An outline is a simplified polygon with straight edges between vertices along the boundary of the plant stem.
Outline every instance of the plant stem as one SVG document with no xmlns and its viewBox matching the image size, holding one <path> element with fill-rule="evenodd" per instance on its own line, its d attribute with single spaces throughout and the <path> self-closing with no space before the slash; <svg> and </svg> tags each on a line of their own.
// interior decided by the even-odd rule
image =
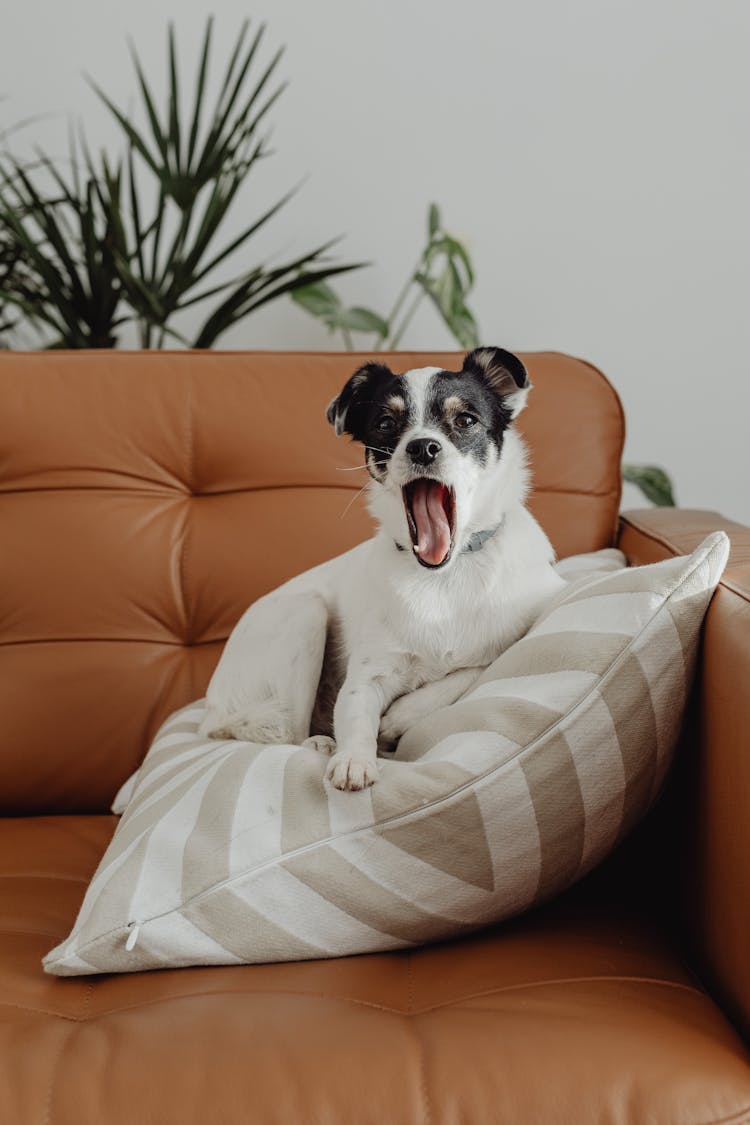
<svg viewBox="0 0 750 1125">
<path fill-rule="evenodd" d="M 400 342 L 405 331 L 412 319 L 420 303 L 425 295 L 424 289 L 420 287 L 417 292 L 414 300 L 404 316 L 399 329 L 395 332 L 387 346 L 389 350 L 395 350 Z"/>
<path fill-rule="evenodd" d="M 354 351 L 353 340 L 350 332 L 347 328 L 342 328 L 342 334 L 344 342 L 346 349 L 350 351 Z"/>
<path fill-rule="evenodd" d="M 429 246 L 423 251 L 413 269 L 408 276 L 406 281 L 397 296 L 392 309 L 386 320 L 390 329 L 408 295 L 416 275 L 424 263 Z M 376 337 L 372 350 L 380 350 L 385 343 L 386 337 Z M 401 330 L 394 339 L 395 341 L 399 340 L 413 312 L 412 312 L 403 324 Z M 390 348 L 394 348 L 394 340 L 391 341 Z"/>
<path fill-rule="evenodd" d="M 411 287 L 414 281 L 414 276 L 421 263 L 418 263 L 413 273 L 409 275 L 406 282 L 399 293 L 390 314 L 386 319 L 389 331 L 394 320 L 408 294 Z M 386 342 L 387 336 L 377 335 L 373 343 L 373 351 L 380 351 Z"/>
<path fill-rule="evenodd" d="M 407 295 L 414 280 L 414 276 L 418 271 L 423 259 L 421 256 L 414 268 L 408 276 L 406 281 L 395 300 L 394 305 L 390 313 L 386 318 L 386 322 L 390 325 L 396 317 Z"/>
</svg>

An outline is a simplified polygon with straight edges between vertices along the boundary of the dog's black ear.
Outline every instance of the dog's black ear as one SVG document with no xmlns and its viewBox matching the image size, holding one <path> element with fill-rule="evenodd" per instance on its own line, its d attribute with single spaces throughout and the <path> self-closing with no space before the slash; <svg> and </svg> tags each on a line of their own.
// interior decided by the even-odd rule
<svg viewBox="0 0 750 1125">
<path fill-rule="evenodd" d="M 349 379 L 340 392 L 329 404 L 326 411 L 327 420 L 334 428 L 337 435 L 348 433 L 357 440 L 361 439 L 365 412 L 375 399 L 377 386 L 394 378 L 393 374 L 385 364 L 370 362 L 358 369 Z"/>
<path fill-rule="evenodd" d="M 464 359 L 463 370 L 480 375 L 496 394 L 502 398 L 504 406 L 510 411 L 511 417 L 515 418 L 525 405 L 528 393 L 532 386 L 525 367 L 521 360 L 514 354 L 498 347 L 482 347 L 469 352 Z"/>
</svg>

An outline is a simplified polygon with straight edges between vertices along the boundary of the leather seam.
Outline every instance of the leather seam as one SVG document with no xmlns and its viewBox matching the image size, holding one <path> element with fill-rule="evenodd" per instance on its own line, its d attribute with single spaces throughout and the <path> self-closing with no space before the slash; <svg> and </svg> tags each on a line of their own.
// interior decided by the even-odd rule
<svg viewBox="0 0 750 1125">
<path fill-rule="evenodd" d="M 171 631 L 169 636 L 176 639 L 154 642 L 168 644 L 172 643 L 184 646 L 189 643 L 186 639 L 189 631 L 189 611 L 186 596 L 185 569 L 185 560 L 190 519 L 190 497 L 186 497 L 186 502 L 179 521 L 175 526 L 180 536 L 179 547 L 179 556 L 177 562 L 177 577 L 175 594 L 176 600 L 176 610 L 180 632 Z"/>
<path fill-rule="evenodd" d="M 77 1031 L 77 1025 L 73 1024 L 69 1029 L 67 1033 L 62 1040 L 57 1054 L 51 1067 L 49 1080 L 45 1099 L 44 1108 L 43 1125 L 49 1125 L 51 1119 L 52 1101 L 57 1077 L 65 1050 L 67 1046 Z"/>
<path fill-rule="evenodd" d="M 413 1023 L 414 1005 L 413 954 L 407 950 L 407 1011 L 400 1013 L 409 1017 L 416 1043 L 419 1074 L 420 1097 L 422 1108 L 422 1119 L 425 1125 L 429 1125 L 431 1116 L 427 1089 L 423 1046 L 420 1038 Z"/>
<path fill-rule="evenodd" d="M 623 485 L 622 468 L 622 460 L 627 434 L 627 423 L 622 401 L 616 389 L 603 372 L 590 361 L 577 357 L 573 357 L 576 361 L 595 373 L 599 380 L 609 392 L 613 400 L 619 423 L 619 447 L 616 464 L 617 484 L 616 494 L 617 498 L 611 531 L 610 543 L 616 546 L 618 534 L 619 519 L 622 502 Z"/>
<path fill-rule="evenodd" d="M 140 497 L 151 497 L 163 499 L 184 500 L 192 495 L 187 487 L 181 488 L 171 488 L 165 485 L 160 485 L 152 487 L 120 484 L 98 485 L 79 485 L 40 485 L 25 487 L 0 487 L 0 497 L 7 495 L 25 495 L 30 493 L 87 492 L 99 492 L 128 493 Z M 210 492 L 203 495 L 212 495 Z"/>
<path fill-rule="evenodd" d="M 186 568 L 191 517 L 191 508 L 188 500 L 184 514 L 184 521 L 179 563 L 179 585 L 180 609 L 183 620 L 183 636 L 188 639 L 191 632 L 191 625 L 189 609 L 186 592 Z M 193 415 L 193 381 L 191 377 L 188 384 L 187 407 L 186 451 L 187 484 L 192 500 L 194 483 L 194 438 Z M 192 692 L 192 666 L 190 670 Z"/>
<path fill-rule="evenodd" d="M 28 639 L 9 641 L 0 641 L 0 649 L 27 645 L 50 644 L 87 644 L 91 643 L 100 644 L 142 644 L 172 648 L 190 648 L 204 645 L 219 644 L 225 643 L 227 637 L 220 637 L 215 639 L 190 641 L 181 639 L 169 640 L 159 640 L 148 638 L 118 637 L 66 637 L 61 638 L 50 638 Z"/>
<path fill-rule="evenodd" d="M 70 881 L 82 883 L 89 883 L 91 877 L 75 876 L 44 872 L 37 873 L 31 872 L 9 872 L 7 873 L 0 873 L 0 879 L 20 878 L 37 879 L 52 879 L 58 881 Z"/>
<path fill-rule="evenodd" d="M 175 500 L 196 499 L 229 496 L 266 491 L 316 489 L 352 492 L 356 491 L 356 485 L 309 482 L 264 483 L 232 489 L 198 492 L 191 491 L 189 487 L 182 489 L 164 487 L 154 488 L 139 488 L 127 485 L 83 485 L 37 486 L 25 488 L 0 488 L 0 497 L 7 495 L 24 495 L 29 493 L 58 492 L 105 492 L 134 494 L 140 497 L 171 498 Z M 550 486 L 532 487 L 531 497 L 548 494 L 606 498 L 618 495 L 622 489 L 612 488 L 601 491 L 571 488 L 567 489 Z"/>
<path fill-rule="evenodd" d="M 183 1000 L 194 1000 L 199 997 L 244 996 L 279 996 L 327 1000 L 333 1002 L 344 1003 L 405 1016 L 420 1016 L 443 1010 L 460 1010 L 465 1001 L 548 986 L 557 987 L 562 985 L 592 983 L 645 984 L 650 986 L 672 988 L 688 992 L 714 1003 L 706 992 L 690 984 L 643 977 L 613 976 L 601 977 L 588 977 L 566 978 L 499 987 L 465 995 L 441 1004 L 428 1005 L 410 1010 L 348 996 L 338 996 L 322 992 L 287 989 L 261 989 L 255 988 L 208 991 L 159 997 L 138 1003 L 121 1005 L 101 1012 L 96 1016 L 87 1018 L 99 1019 L 125 1012 L 148 1008 L 160 1004 Z M 57 1012 L 46 1008 L 14 1003 L 9 1001 L 0 1001 L 0 1008 L 7 1007 L 46 1015 L 75 1022 L 81 1022 L 84 1017 Z M 95 987 L 93 983 L 86 986 L 91 989 Z"/>
<path fill-rule="evenodd" d="M 621 515 L 620 519 L 622 523 L 630 527 L 640 534 L 670 551 L 673 557 L 684 553 L 681 548 L 661 534 L 643 525 L 629 515 Z M 731 579 L 724 576 L 720 579 L 719 585 L 724 586 L 745 602 L 750 603 L 750 591 L 735 584 Z M 731 533 L 727 532 L 729 538 L 731 543 Z M 723 530 L 719 528 L 715 530 Z"/>
<path fill-rule="evenodd" d="M 86 987 L 80 1013 L 61 1042 L 59 1050 L 51 1068 L 46 1097 L 43 1121 L 44 1125 L 50 1125 L 53 1099 L 56 1083 L 66 1049 L 83 1024 L 88 1022 L 91 998 L 94 990 L 94 985 L 91 981 Z"/>
<path fill-rule="evenodd" d="M 701 1123 L 701 1125 L 745 1125 L 745 1123 L 750 1122 L 750 1105 L 746 1105 L 745 1107 L 728 1116 Z"/>
<path fill-rule="evenodd" d="M 262 349 L 216 349 L 209 353 L 214 358 L 226 356 L 253 357 L 289 357 L 295 360 L 305 356 L 321 356 L 339 360 L 352 356 L 372 357 L 372 350 L 347 351 L 327 349 L 284 349 L 266 348 Z M 384 351 L 383 356 L 447 356 L 458 359 L 466 355 L 466 349 L 453 350 L 449 349 L 402 349 Z M 610 385 L 605 376 L 589 361 L 580 359 L 570 353 L 548 348 L 531 351 L 519 347 L 518 353 L 525 357 L 554 356 L 580 363 L 598 373 L 606 384 Z M 152 362 L 158 358 L 206 356 L 208 350 L 199 348 L 172 349 L 164 348 L 149 356 L 147 362 Z M 107 355 L 108 362 L 122 362 L 128 357 L 136 356 L 143 360 L 145 352 L 141 349 L 118 348 Z M 19 349 L 6 358 L 10 365 L 18 359 L 39 361 L 39 351 L 32 349 Z M 84 354 L 90 355 L 97 349 L 55 349 L 54 356 L 59 357 L 79 358 Z"/>
<path fill-rule="evenodd" d="M 414 1011 L 413 1000 L 413 981 L 412 960 L 412 956 L 411 952 L 407 952 L 407 1012 L 410 1016 Z"/>
<path fill-rule="evenodd" d="M 432 1118 L 426 1072 L 426 1052 L 423 1040 L 414 1019 L 410 1019 L 409 1026 L 416 1042 L 418 1060 L 420 1097 L 422 1108 L 422 1119 L 425 1125 L 430 1125 Z"/>
<path fill-rule="evenodd" d="M 737 585 L 730 579 L 722 579 L 719 584 L 722 585 L 748 605 L 750 605 L 750 591 Z"/>
<path fill-rule="evenodd" d="M 553 487 L 547 487 L 533 488 L 529 497 L 531 504 L 536 496 L 542 496 L 547 494 L 556 495 L 569 495 L 582 496 L 596 498 L 605 498 L 618 497 L 622 490 L 613 487 L 603 491 L 586 490 L 582 489 L 569 489 Z"/>
<path fill-rule="evenodd" d="M 627 516 L 621 516 L 622 522 L 630 526 L 651 540 L 658 543 L 666 548 L 675 556 L 679 555 L 681 552 L 677 545 L 670 541 L 664 536 L 643 525 L 629 515 Z"/>
<path fill-rule="evenodd" d="M 38 929 L 31 929 L 24 927 L 15 928 L 7 925 L 0 925 L 0 936 L 9 935 L 42 936 L 54 941 L 58 944 L 64 940 L 64 935 L 60 938 L 60 934 Z"/>
<path fill-rule="evenodd" d="M 701 997 L 711 999 L 703 989 L 689 983 L 637 976 L 613 975 L 601 975 L 564 978 L 555 978 L 546 980 L 526 982 L 522 984 L 502 986 L 465 995 L 445 1006 L 456 1008 L 468 1001 L 490 996 L 552 986 L 557 987 L 567 985 L 607 983 L 629 984 L 629 983 L 677 989 L 690 992 Z M 435 1010 L 436 1006 L 427 1006 L 414 1014 L 420 1014 Z"/>
</svg>

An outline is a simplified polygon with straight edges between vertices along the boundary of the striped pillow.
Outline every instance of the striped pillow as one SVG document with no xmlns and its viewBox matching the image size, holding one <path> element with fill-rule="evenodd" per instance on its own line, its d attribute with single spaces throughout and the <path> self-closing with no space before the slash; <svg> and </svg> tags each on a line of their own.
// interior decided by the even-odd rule
<svg viewBox="0 0 750 1125">
<path fill-rule="evenodd" d="M 430 716 L 403 735 L 394 760 L 383 761 L 379 783 L 360 793 L 340 792 L 324 784 L 326 760 L 312 749 L 235 742 L 205 742 L 195 734 L 203 713 L 200 703 L 184 709 L 165 722 L 139 772 L 134 793 L 87 892 L 71 935 L 43 959 L 46 971 L 58 975 L 314 958 L 400 948 L 464 933 L 519 912 L 563 890 L 595 865 L 647 810 L 663 781 L 674 747 L 692 673 L 701 621 L 729 555 L 727 535 L 715 532 L 691 556 L 574 580 L 527 634 L 494 662 L 460 701 Z"/>
</svg>

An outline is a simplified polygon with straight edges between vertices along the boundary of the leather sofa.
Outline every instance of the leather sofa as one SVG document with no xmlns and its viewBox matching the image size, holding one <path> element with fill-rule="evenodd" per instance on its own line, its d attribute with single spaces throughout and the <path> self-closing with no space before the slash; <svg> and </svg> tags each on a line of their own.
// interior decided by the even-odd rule
<svg viewBox="0 0 750 1125">
<path fill-rule="evenodd" d="M 232 625 L 252 600 L 293 574 L 347 548 L 369 535 L 369 519 L 357 490 L 365 480 L 360 449 L 333 436 L 324 409 L 359 361 L 342 353 L 100 353 L 0 353 L 0 1041 L 0 1124 L 5 1125 L 114 1125 L 160 1123 L 380 1125 L 391 1123 L 546 1125 L 702 1125 L 750 1122 L 750 931 L 750 531 L 711 512 L 652 509 L 619 516 L 623 418 L 617 395 L 590 365 L 553 352 L 525 356 L 535 388 L 521 423 L 531 448 L 535 483 L 531 506 L 562 556 L 618 544 L 635 564 L 690 551 L 710 529 L 725 527 L 732 539 L 732 559 L 705 622 L 700 666 L 676 766 L 660 803 L 611 859 L 556 902 L 470 938 L 404 952 L 322 961 L 58 979 L 43 974 L 41 956 L 65 936 L 117 821 L 107 810 L 118 787 L 138 764 L 160 722 L 174 708 L 202 694 Z M 400 354 L 389 358 L 395 368 L 456 363 L 455 355 Z"/>
</svg>

